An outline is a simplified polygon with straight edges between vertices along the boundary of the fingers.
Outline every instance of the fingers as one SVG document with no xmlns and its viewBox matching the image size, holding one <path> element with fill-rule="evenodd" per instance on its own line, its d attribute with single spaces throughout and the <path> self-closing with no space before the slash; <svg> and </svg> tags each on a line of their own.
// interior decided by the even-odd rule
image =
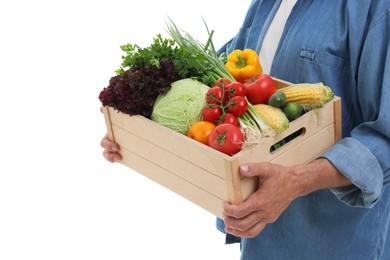
<svg viewBox="0 0 390 260">
<path fill-rule="evenodd" d="M 267 219 L 269 215 L 266 211 L 262 210 L 257 210 L 252 206 L 244 206 L 248 203 L 242 203 L 238 205 L 232 205 L 225 203 L 223 207 L 222 219 L 224 220 L 226 232 L 239 237 L 243 237 L 252 238 L 258 235 L 265 227 L 269 222 Z"/>
<path fill-rule="evenodd" d="M 228 203 L 224 203 L 223 208 L 223 214 L 230 217 L 240 219 L 245 217 L 249 215 L 257 210 L 255 205 L 253 205 L 253 200 L 248 199 L 245 203 L 241 203 L 237 205 L 230 204 Z"/>
<path fill-rule="evenodd" d="M 236 229 L 242 231 L 248 230 L 258 222 L 265 222 L 263 217 L 263 213 L 260 211 L 256 211 L 246 216 L 241 218 L 237 218 L 229 216 L 224 213 L 222 215 L 225 225 L 233 229 Z"/>
<path fill-rule="evenodd" d="M 103 153 L 104 158 L 110 162 L 112 163 L 117 162 L 119 162 L 121 159 L 121 157 L 119 153 L 109 152 L 106 150 L 104 150 Z"/>
<path fill-rule="evenodd" d="M 108 150 L 109 149 L 113 149 L 110 147 L 113 145 L 109 143 L 114 143 L 112 142 L 108 139 L 108 134 L 105 134 L 100 143 L 100 146 L 103 148 Z"/>
<path fill-rule="evenodd" d="M 252 163 L 244 164 L 240 165 L 239 170 L 241 175 L 248 177 L 258 176 L 267 175 L 275 171 L 280 166 L 266 162 L 261 162 L 259 163 Z"/>
<path fill-rule="evenodd" d="M 229 217 L 225 215 L 223 215 L 223 219 L 225 223 L 226 226 L 225 231 L 230 234 L 240 237 L 252 238 L 257 236 L 265 227 L 267 223 L 259 220 L 258 213 L 260 212 L 255 212 L 242 219 L 237 219 Z"/>
<path fill-rule="evenodd" d="M 229 227 L 226 227 L 225 231 L 228 233 L 233 235 L 237 237 L 246 238 L 253 238 L 257 236 L 263 230 L 267 224 L 264 222 L 258 222 L 258 223 L 249 229 L 248 230 L 240 231 L 242 230 L 233 229 Z"/>
<path fill-rule="evenodd" d="M 106 134 L 102 139 L 100 143 L 101 147 L 104 148 L 103 154 L 104 158 L 110 162 L 117 162 L 121 160 L 122 159 L 120 154 L 119 153 L 120 148 L 119 145 L 114 142 L 113 142 L 108 139 L 108 135 Z"/>
</svg>

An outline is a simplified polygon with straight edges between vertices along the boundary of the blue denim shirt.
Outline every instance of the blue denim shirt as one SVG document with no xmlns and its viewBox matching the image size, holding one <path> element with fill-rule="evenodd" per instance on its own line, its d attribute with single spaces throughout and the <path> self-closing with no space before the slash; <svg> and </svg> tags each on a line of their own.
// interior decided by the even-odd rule
<svg viewBox="0 0 390 260">
<path fill-rule="evenodd" d="M 276 222 L 268 225 L 255 239 L 241 239 L 242 259 L 246 260 L 265 259 L 354 259 L 390 259 L 390 98 L 390 0 L 298 0 L 289 17 L 274 59 L 270 75 L 295 83 L 304 82 L 322 82 L 332 88 L 336 94 L 342 98 L 343 139 L 321 156 L 327 158 L 339 171 L 350 179 L 354 185 L 347 188 L 318 191 L 295 200 Z M 264 36 L 281 0 L 253 0 L 239 33 L 220 50 L 250 48 L 259 51 Z M 216 226 L 223 231 L 223 222 L 219 219 Z M 233 240 L 230 235 L 227 242 Z"/>
</svg>

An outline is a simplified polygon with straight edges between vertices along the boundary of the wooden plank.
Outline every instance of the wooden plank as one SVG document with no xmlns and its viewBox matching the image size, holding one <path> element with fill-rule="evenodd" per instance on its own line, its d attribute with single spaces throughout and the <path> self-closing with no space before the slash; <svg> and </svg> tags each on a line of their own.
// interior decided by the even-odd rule
<svg viewBox="0 0 390 260">
<path fill-rule="evenodd" d="M 130 151 L 123 149 L 122 151 L 122 158 L 121 163 L 145 176 L 155 182 L 185 198 L 195 204 L 215 215 L 221 217 L 222 205 L 223 200 L 217 197 L 189 182 L 184 180 L 155 164 L 145 159 Z M 137 194 L 141 198 L 143 194 Z"/>
<path fill-rule="evenodd" d="M 228 201 L 233 204 L 237 204 L 243 201 L 242 192 L 242 187 L 241 178 L 238 171 L 239 164 L 239 160 L 237 159 L 235 160 L 230 162 L 226 164 L 226 182 L 228 193 Z"/>
<path fill-rule="evenodd" d="M 326 103 L 323 108 L 311 111 L 302 116 L 298 119 L 291 122 L 289 128 L 279 135 L 272 137 L 268 137 L 266 138 L 256 146 L 250 149 L 243 151 L 236 155 L 239 159 L 240 163 L 264 161 L 271 161 L 287 152 L 300 144 L 331 124 L 332 126 L 334 121 L 333 104 L 331 103 Z M 304 132 L 299 136 L 292 140 L 275 151 L 270 152 L 270 149 L 273 145 L 302 128 L 304 128 Z M 295 155 L 290 153 L 290 157 Z"/>
<path fill-rule="evenodd" d="M 258 186 L 258 178 L 254 177 L 250 178 L 245 178 L 241 179 L 242 187 L 242 200 L 245 201 L 251 194 L 257 190 Z"/>
<path fill-rule="evenodd" d="M 228 200 L 228 196 L 226 187 L 226 183 L 224 179 L 216 175 L 211 172 L 207 171 L 196 165 L 179 157 L 174 154 L 159 147 L 120 128 L 113 126 L 113 131 L 117 142 L 121 144 L 121 147 L 134 153 L 148 161 L 173 174 L 180 178 L 185 180 L 205 190 L 208 190 L 211 194 L 224 200 Z"/>
<path fill-rule="evenodd" d="M 341 98 L 337 97 L 336 96 L 333 103 L 334 107 L 334 117 L 335 135 L 335 142 L 341 140 L 342 136 L 342 107 Z"/>
<path fill-rule="evenodd" d="M 104 106 L 103 108 L 103 112 L 106 124 L 108 139 L 114 142 L 115 142 L 115 140 L 112 129 L 112 123 L 110 115 L 110 108 L 108 106 Z"/>
<path fill-rule="evenodd" d="M 130 116 L 117 112 L 110 108 L 110 113 L 112 124 L 129 132 L 157 146 L 199 166 L 204 169 L 217 175 L 222 178 L 225 178 L 225 161 L 229 161 L 233 158 L 214 149 L 185 136 L 159 124 L 141 116 Z"/>
<path fill-rule="evenodd" d="M 334 143 L 333 139 L 334 133 L 334 126 L 330 125 L 316 134 L 305 140 L 300 143 L 299 145 L 295 146 L 287 152 L 277 157 L 270 161 L 272 163 L 281 164 L 287 166 L 291 166 L 306 163 L 316 158 L 331 147 Z M 257 190 L 257 178 L 241 178 L 242 186 L 242 196 L 244 202 L 253 192 Z M 252 162 L 259 162 L 263 160 L 258 160 Z"/>
<path fill-rule="evenodd" d="M 282 80 L 278 79 L 273 77 L 273 79 L 276 85 L 277 90 L 278 89 L 291 85 L 292 83 Z"/>
<path fill-rule="evenodd" d="M 334 143 L 334 125 L 330 125 L 316 134 L 309 138 L 303 141 L 297 146 L 295 146 L 287 152 L 269 162 L 275 163 L 282 164 L 286 166 L 291 166 L 299 164 L 306 163 L 308 158 L 312 158 L 314 154 L 315 156 L 326 150 L 330 148 Z"/>
</svg>

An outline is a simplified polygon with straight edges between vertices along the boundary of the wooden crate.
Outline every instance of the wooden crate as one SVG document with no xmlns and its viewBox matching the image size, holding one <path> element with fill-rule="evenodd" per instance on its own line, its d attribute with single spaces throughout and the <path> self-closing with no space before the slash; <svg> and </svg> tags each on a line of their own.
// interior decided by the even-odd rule
<svg viewBox="0 0 390 260">
<path fill-rule="evenodd" d="M 104 114 L 109 138 L 120 145 L 122 158 L 121 163 L 140 173 L 219 217 L 221 216 L 222 202 L 227 201 L 236 204 L 246 199 L 257 187 L 256 178 L 242 178 L 238 173 L 238 168 L 241 163 L 266 161 L 289 166 L 308 162 L 329 149 L 341 136 L 341 99 L 336 96 L 333 101 L 326 104 L 323 108 L 310 111 L 292 122 L 287 130 L 275 137 L 264 138 L 261 143 L 250 149 L 246 149 L 232 156 L 228 156 L 183 135 L 141 116 L 130 116 L 119 112 L 110 107 L 104 107 Z M 276 143 L 297 131 L 302 131 L 300 135 L 272 153 L 269 149 Z M 289 83 L 275 79 L 278 87 L 282 87 Z"/>
</svg>

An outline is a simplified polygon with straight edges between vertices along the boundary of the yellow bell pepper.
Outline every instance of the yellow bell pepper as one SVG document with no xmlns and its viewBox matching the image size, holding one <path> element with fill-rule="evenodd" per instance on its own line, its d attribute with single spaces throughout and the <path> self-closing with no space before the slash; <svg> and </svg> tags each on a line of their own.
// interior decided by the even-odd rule
<svg viewBox="0 0 390 260">
<path fill-rule="evenodd" d="M 227 63 L 225 65 L 226 69 L 230 72 L 235 79 L 240 82 L 244 82 L 244 80 L 251 78 L 258 74 L 261 74 L 263 70 L 257 53 L 254 50 L 250 49 L 241 50 L 237 49 L 230 53 L 228 57 Z"/>
</svg>

